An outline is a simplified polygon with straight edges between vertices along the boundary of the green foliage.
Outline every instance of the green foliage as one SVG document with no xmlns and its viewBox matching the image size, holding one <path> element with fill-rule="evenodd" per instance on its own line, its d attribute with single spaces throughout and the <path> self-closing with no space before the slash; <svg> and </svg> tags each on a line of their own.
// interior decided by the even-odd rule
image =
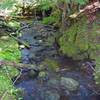
<svg viewBox="0 0 100 100">
<path fill-rule="evenodd" d="M 15 68 L 11 66 L 3 66 L 0 70 L 1 73 L 8 73 L 11 78 L 16 77 L 19 73 L 19 71 Z"/>
<path fill-rule="evenodd" d="M 83 5 L 87 3 L 89 1 L 87 0 L 74 0 L 72 1 L 80 4 Z"/>
<path fill-rule="evenodd" d="M 55 26 L 55 25 L 58 26 L 59 26 L 60 22 L 60 19 L 61 13 L 57 8 L 56 11 L 55 9 L 49 17 L 47 17 L 43 18 L 43 19 L 42 23 L 45 24 L 51 24 Z"/>
<path fill-rule="evenodd" d="M 48 10 L 49 8 L 54 6 L 57 0 L 39 0 L 39 4 L 41 9 L 44 10 Z"/>
<path fill-rule="evenodd" d="M 5 91 L 13 88 L 12 83 L 11 79 L 10 81 L 9 79 L 6 75 L 0 72 L 0 91 L 4 92 Z"/>
<path fill-rule="evenodd" d="M 51 16 L 44 18 L 42 22 L 44 24 L 51 24 L 55 23 L 56 19 L 53 15 L 53 17 Z"/>
<path fill-rule="evenodd" d="M 10 27 L 15 28 L 20 28 L 20 23 L 16 21 L 12 20 L 13 21 L 10 21 L 6 24 Z"/>
<path fill-rule="evenodd" d="M 21 58 L 20 57 L 21 54 L 18 48 L 18 45 L 16 41 L 11 38 L 7 36 L 2 36 L 0 39 L 0 59 L 3 59 L 13 61 L 17 61 Z"/>
<path fill-rule="evenodd" d="M 19 71 L 15 68 L 11 66 L 2 66 L 0 69 L 0 95 L 2 95 L 6 92 L 8 93 L 4 96 L 3 100 L 16 100 L 16 96 L 10 92 L 13 90 L 16 90 L 15 87 L 14 87 L 11 79 L 18 75 L 19 73 Z M 16 41 L 11 38 L 7 36 L 1 36 L 0 39 L 0 59 L 8 60 L 12 61 L 16 61 L 18 62 L 20 58 L 20 51 L 18 49 L 18 45 Z"/>
<path fill-rule="evenodd" d="M 15 2 L 15 0 L 2 0 L 4 1 L 0 3 L 0 9 L 8 9 L 12 8 L 12 7 Z"/>
<path fill-rule="evenodd" d="M 10 100 L 11 97 L 13 100 L 15 100 L 15 96 L 11 94 L 11 90 L 14 89 L 14 85 L 13 87 L 12 82 L 7 75 L 8 74 L 6 74 L 1 71 L 0 72 L 0 94 L 2 98 L 2 95 L 6 92 L 7 92 L 3 99 L 4 100 Z"/>
<path fill-rule="evenodd" d="M 58 0 L 58 2 L 62 2 L 71 3 L 69 4 L 74 3 L 78 3 L 82 5 L 86 4 L 88 1 L 89 0 Z"/>
</svg>

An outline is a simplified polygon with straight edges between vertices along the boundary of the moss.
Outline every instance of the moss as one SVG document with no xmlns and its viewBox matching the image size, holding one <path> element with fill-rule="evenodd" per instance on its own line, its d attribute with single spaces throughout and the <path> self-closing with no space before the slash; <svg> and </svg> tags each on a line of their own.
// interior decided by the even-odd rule
<svg viewBox="0 0 100 100">
<path fill-rule="evenodd" d="M 51 16 L 44 18 L 42 22 L 44 24 L 48 24 L 46 25 L 50 24 L 53 24 L 55 22 L 55 18 Z"/>
<path fill-rule="evenodd" d="M 17 61 L 18 62 L 21 56 L 21 54 L 18 48 L 18 45 L 16 41 L 11 38 L 6 36 L 2 36 L 0 39 L 0 59 L 3 59 L 13 61 Z"/>
<path fill-rule="evenodd" d="M 82 58 L 83 59 L 87 57 L 87 54 L 88 52 L 91 58 L 94 52 L 92 51 L 96 51 L 97 46 L 96 41 L 97 41 L 96 38 L 98 35 L 97 30 L 99 29 L 97 24 L 95 22 L 92 26 L 92 32 L 89 32 L 87 25 L 87 19 L 84 17 L 82 17 L 82 18 L 71 25 L 60 39 L 59 42 L 61 47 L 60 49 L 64 54 L 68 54 L 67 55 L 72 57 L 76 59 L 76 58 L 78 59 Z M 78 58 L 79 57 L 81 58 Z"/>
<path fill-rule="evenodd" d="M 12 20 L 13 21 L 10 21 L 6 24 L 10 27 L 15 28 L 20 28 L 20 23 L 16 21 Z"/>
<path fill-rule="evenodd" d="M 15 68 L 12 66 L 2 66 L 2 68 L 0 68 L 0 95 L 3 95 L 7 90 L 7 92 L 6 96 L 4 96 L 3 100 L 16 100 L 16 96 L 11 93 L 12 88 L 13 89 L 16 90 L 16 89 L 13 85 L 13 83 L 11 79 L 18 75 L 19 73 L 19 71 Z M 18 46 L 17 42 L 10 37 L 6 36 L 1 36 L 0 39 L 0 59 L 2 59 L 12 61 L 18 62 L 21 56 L 21 54 L 18 48 Z"/>
<path fill-rule="evenodd" d="M 12 82 L 9 78 L 5 73 L 0 72 L 0 95 L 2 95 L 6 92 L 7 92 L 3 99 L 4 100 L 12 100 L 9 98 L 13 98 L 11 99 L 15 100 L 15 96 L 10 93 L 11 89 L 14 89 L 14 85 L 13 87 Z"/>
<path fill-rule="evenodd" d="M 19 73 L 19 71 L 15 68 L 11 66 L 3 66 L 0 70 L 1 73 L 3 73 L 7 74 L 8 73 L 10 77 L 11 78 L 16 77 Z"/>
<path fill-rule="evenodd" d="M 10 66 L 5 66 L 7 67 L 3 66 L 2 67 L 0 70 L 0 95 L 4 94 L 6 91 L 7 93 L 4 98 L 4 100 L 17 100 L 15 98 L 17 97 L 11 93 L 12 89 L 14 90 L 18 90 L 13 86 L 13 83 L 11 79 L 19 74 L 19 71 L 17 69 Z M 13 99 L 10 99 L 11 98 Z"/>
<path fill-rule="evenodd" d="M 59 62 L 55 60 L 51 59 L 45 59 L 45 60 L 42 64 L 43 66 L 47 66 L 48 69 L 54 71 L 58 70 L 59 68 Z"/>
<path fill-rule="evenodd" d="M 89 54 L 91 59 L 95 59 L 96 61 L 96 66 L 95 68 L 96 72 L 94 73 L 95 79 L 97 84 L 100 84 L 100 57 L 97 56 L 100 55 L 100 48 L 99 39 L 100 29 L 100 25 L 98 25 L 98 21 L 96 21 L 92 24 L 90 28 L 91 28 L 92 31 L 89 31 L 88 26 L 86 22 L 87 21 L 86 18 L 83 18 L 81 19 L 75 23 L 70 27 L 69 28 L 63 35 L 60 39 L 59 42 L 61 47 L 60 50 L 65 54 L 74 58 L 75 59 L 83 59 L 88 57 L 88 53 Z M 76 32 L 77 34 L 75 38 L 75 36 Z"/>
<path fill-rule="evenodd" d="M 43 23 L 44 24 L 48 24 L 46 25 L 51 24 L 56 25 L 56 28 L 58 24 L 59 26 L 59 24 L 61 13 L 60 11 L 56 9 L 56 11 L 55 9 L 49 17 L 47 17 L 43 18 L 42 24 Z"/>
<path fill-rule="evenodd" d="M 6 77 L 8 76 L 2 73 L 0 73 L 0 91 L 4 92 L 5 91 L 10 89 L 13 88 L 12 83 L 12 81 L 8 79 L 10 78 Z"/>
</svg>

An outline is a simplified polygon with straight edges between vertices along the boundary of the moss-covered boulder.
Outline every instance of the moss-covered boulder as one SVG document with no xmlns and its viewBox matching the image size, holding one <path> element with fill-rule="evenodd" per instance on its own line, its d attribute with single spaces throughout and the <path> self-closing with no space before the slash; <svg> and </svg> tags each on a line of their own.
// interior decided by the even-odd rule
<svg viewBox="0 0 100 100">
<path fill-rule="evenodd" d="M 68 91 L 73 91 L 77 90 L 79 86 L 79 82 L 71 78 L 63 77 L 61 77 L 61 86 L 65 87 L 63 88 L 70 90 Z"/>
</svg>

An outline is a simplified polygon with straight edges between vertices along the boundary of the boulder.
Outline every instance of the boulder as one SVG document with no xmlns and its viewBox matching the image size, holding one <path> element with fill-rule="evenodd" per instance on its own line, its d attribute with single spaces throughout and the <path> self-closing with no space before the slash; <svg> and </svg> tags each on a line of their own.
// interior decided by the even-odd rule
<svg viewBox="0 0 100 100">
<path fill-rule="evenodd" d="M 70 91 L 74 91 L 78 89 L 79 85 L 79 83 L 75 80 L 71 78 L 61 77 L 61 82 L 60 80 L 61 84 L 60 82 L 61 86 L 62 86 L 66 89 Z"/>
</svg>

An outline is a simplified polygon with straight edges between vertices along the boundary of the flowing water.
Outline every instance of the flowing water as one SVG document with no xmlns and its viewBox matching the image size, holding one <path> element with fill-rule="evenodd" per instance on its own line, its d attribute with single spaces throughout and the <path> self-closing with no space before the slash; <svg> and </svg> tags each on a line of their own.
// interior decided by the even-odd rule
<svg viewBox="0 0 100 100">
<path fill-rule="evenodd" d="M 49 76 L 51 77 L 47 77 L 41 81 L 41 80 L 38 76 L 39 71 L 35 72 L 38 74 L 34 77 L 32 77 L 29 75 L 29 71 L 30 73 L 31 69 L 23 69 L 23 72 L 21 77 L 16 84 L 17 89 L 18 88 L 22 88 L 24 91 L 23 99 L 26 100 L 100 100 L 98 95 L 94 92 L 95 84 L 92 74 L 84 75 L 84 72 L 80 71 L 76 66 L 81 67 L 77 65 L 77 62 L 75 62 L 69 58 L 63 57 L 59 57 L 59 55 L 57 55 L 57 51 L 54 45 L 48 45 L 46 40 L 49 36 L 53 36 L 54 30 L 49 26 L 44 26 L 39 23 L 40 22 L 35 22 L 26 29 L 23 29 L 22 31 L 23 35 L 19 38 L 24 41 L 27 41 L 30 46 L 30 48 L 21 48 L 22 58 L 21 57 L 21 62 L 25 64 L 30 64 L 28 63 L 34 64 L 38 67 L 45 58 L 49 58 L 59 60 L 60 63 L 61 61 L 62 66 L 66 65 L 66 66 L 70 67 L 75 70 L 72 70 L 64 71 L 57 73 L 49 73 Z M 50 80 L 53 78 L 58 78 L 58 76 L 61 77 L 67 77 L 72 78 L 78 81 L 79 83 L 79 87 L 77 91 L 75 91 L 71 92 L 62 88 L 57 84 L 53 86 L 52 84 L 47 84 L 49 80 Z M 44 92 L 46 91 L 49 91 L 48 93 Z M 53 93 L 51 92 L 50 91 L 53 91 Z M 56 98 L 60 97 L 59 98 L 59 99 Z"/>
</svg>

